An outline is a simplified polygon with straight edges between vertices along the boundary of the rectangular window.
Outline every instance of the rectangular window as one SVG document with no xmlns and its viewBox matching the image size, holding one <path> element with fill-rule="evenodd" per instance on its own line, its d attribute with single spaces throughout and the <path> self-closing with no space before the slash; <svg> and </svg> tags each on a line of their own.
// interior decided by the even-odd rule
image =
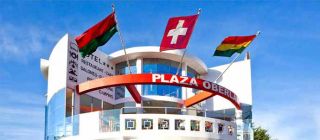
<svg viewBox="0 0 320 140">
<path fill-rule="evenodd" d="M 191 126 L 190 124 L 191 130 L 192 131 L 200 131 L 200 121 L 195 120 L 191 120 Z"/>
<path fill-rule="evenodd" d="M 175 130 L 185 130 L 185 120 L 177 119 L 175 121 Z"/>
<path fill-rule="evenodd" d="M 84 94 L 80 96 L 80 113 L 84 113 L 91 112 L 91 96 Z"/>
<path fill-rule="evenodd" d="M 208 132 L 213 132 L 213 123 L 208 121 L 205 121 L 205 131 Z"/>
<path fill-rule="evenodd" d="M 136 120 L 134 119 L 125 119 L 125 130 L 135 130 L 136 128 Z"/>
<path fill-rule="evenodd" d="M 103 102 L 103 110 L 109 110 L 113 109 L 113 105 L 109 103 L 105 102 Z"/>
<path fill-rule="evenodd" d="M 163 129 L 168 130 L 169 128 L 169 120 L 167 119 L 159 119 L 158 122 L 158 129 Z"/>
<path fill-rule="evenodd" d="M 102 100 L 92 97 L 92 111 L 101 111 L 102 109 L 102 104 L 101 106 Z"/>
<path fill-rule="evenodd" d="M 84 113 L 96 111 L 100 111 L 102 108 L 101 103 L 103 102 L 99 99 L 95 98 L 85 94 L 80 96 L 80 113 Z"/>
<path fill-rule="evenodd" d="M 142 129 L 144 130 L 148 130 L 153 129 L 153 120 L 151 119 L 142 119 Z"/>
<path fill-rule="evenodd" d="M 67 88 L 66 91 L 66 117 L 69 117 L 73 115 L 72 112 L 73 114 L 73 107 L 72 103 L 73 101 L 73 92 L 74 94 L 73 89 Z"/>
</svg>

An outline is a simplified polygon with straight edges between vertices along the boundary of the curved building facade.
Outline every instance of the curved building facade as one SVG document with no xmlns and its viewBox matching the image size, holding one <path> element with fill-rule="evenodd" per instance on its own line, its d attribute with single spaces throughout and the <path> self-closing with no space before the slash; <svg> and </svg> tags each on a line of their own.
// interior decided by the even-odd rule
<svg viewBox="0 0 320 140">
<path fill-rule="evenodd" d="M 80 57 L 78 50 L 72 37 L 65 35 L 55 46 L 48 60 L 41 59 L 41 72 L 48 81 L 47 102 L 46 107 L 45 140 L 63 139 L 67 140 L 78 139 L 94 140 L 125 139 L 167 139 L 234 140 L 253 140 L 253 134 L 251 125 L 252 113 L 251 71 L 249 58 L 235 63 L 218 81 L 214 81 L 227 65 L 209 67 L 200 59 L 187 53 L 176 76 L 182 54 L 182 51 L 175 50 L 159 52 L 159 46 L 143 46 L 128 48 L 126 56 L 122 50 L 109 54 L 98 51 L 84 58 Z M 234 107 L 235 103 L 225 98 L 232 93 L 241 108 Z M 216 91 L 223 94 L 211 94 L 210 91 L 215 91 L 214 86 L 221 86 Z M 204 88 L 191 88 L 201 83 Z M 118 80 L 121 76 L 137 78 L 135 79 L 130 78 Z M 208 83 L 212 83 L 211 89 L 206 90 Z M 149 83 L 145 81 L 148 76 L 152 78 Z M 126 59 L 129 58 L 129 68 Z M 184 84 L 183 79 L 190 84 Z M 83 92 L 84 87 L 87 91 Z"/>
</svg>

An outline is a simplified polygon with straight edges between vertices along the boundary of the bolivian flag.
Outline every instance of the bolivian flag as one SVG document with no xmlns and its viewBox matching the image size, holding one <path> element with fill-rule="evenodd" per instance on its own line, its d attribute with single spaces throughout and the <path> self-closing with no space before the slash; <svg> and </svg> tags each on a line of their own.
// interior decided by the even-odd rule
<svg viewBox="0 0 320 140">
<path fill-rule="evenodd" d="M 96 51 L 96 49 L 100 46 L 104 45 L 117 31 L 116 24 L 117 24 L 115 18 L 115 12 L 113 12 L 104 19 L 95 25 L 90 28 L 82 34 L 76 37 L 75 39 L 78 45 L 78 47 L 82 57 L 84 57 L 91 54 Z"/>
<path fill-rule="evenodd" d="M 230 36 L 224 39 L 221 44 L 217 47 L 215 52 L 214 55 L 215 56 L 219 56 L 230 57 L 235 53 L 241 53 L 253 40 L 256 36 L 257 35 L 252 35 L 250 36 Z"/>
</svg>

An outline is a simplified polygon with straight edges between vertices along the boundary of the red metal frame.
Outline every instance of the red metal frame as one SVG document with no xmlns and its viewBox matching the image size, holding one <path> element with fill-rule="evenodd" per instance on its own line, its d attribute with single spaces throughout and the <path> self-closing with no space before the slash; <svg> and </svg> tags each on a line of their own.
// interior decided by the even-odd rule
<svg viewBox="0 0 320 140">
<path fill-rule="evenodd" d="M 141 103 L 141 97 L 134 85 L 139 84 L 151 84 L 168 85 L 172 85 L 193 88 L 202 90 L 203 91 L 192 97 L 185 100 L 184 105 L 187 107 L 189 107 L 200 102 L 216 95 L 220 96 L 228 100 L 238 109 L 240 109 L 240 104 L 236 95 L 236 94 L 229 90 L 224 87 L 214 83 L 200 79 L 192 78 L 183 76 L 179 76 L 170 74 L 130 74 L 126 75 L 119 75 L 107 77 L 102 78 L 89 81 L 77 85 L 76 89 L 78 94 L 82 94 L 99 89 L 117 86 L 126 86 L 133 98 L 137 103 Z"/>
</svg>

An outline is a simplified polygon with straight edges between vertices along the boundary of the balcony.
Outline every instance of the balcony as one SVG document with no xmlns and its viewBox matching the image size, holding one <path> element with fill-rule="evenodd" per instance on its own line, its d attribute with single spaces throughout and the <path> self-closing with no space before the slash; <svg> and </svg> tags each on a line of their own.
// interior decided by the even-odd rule
<svg viewBox="0 0 320 140">
<path fill-rule="evenodd" d="M 207 111 L 192 109 L 186 109 L 166 107 L 124 107 L 126 108 L 119 109 L 99 111 L 81 114 L 73 117 L 78 117 L 78 128 L 78 135 L 65 137 L 63 139 L 116 139 L 136 139 L 152 137 L 156 136 L 160 139 L 213 139 L 236 139 L 236 125 L 233 117 L 231 117 L 226 114 L 215 114 L 211 111 Z"/>
</svg>

